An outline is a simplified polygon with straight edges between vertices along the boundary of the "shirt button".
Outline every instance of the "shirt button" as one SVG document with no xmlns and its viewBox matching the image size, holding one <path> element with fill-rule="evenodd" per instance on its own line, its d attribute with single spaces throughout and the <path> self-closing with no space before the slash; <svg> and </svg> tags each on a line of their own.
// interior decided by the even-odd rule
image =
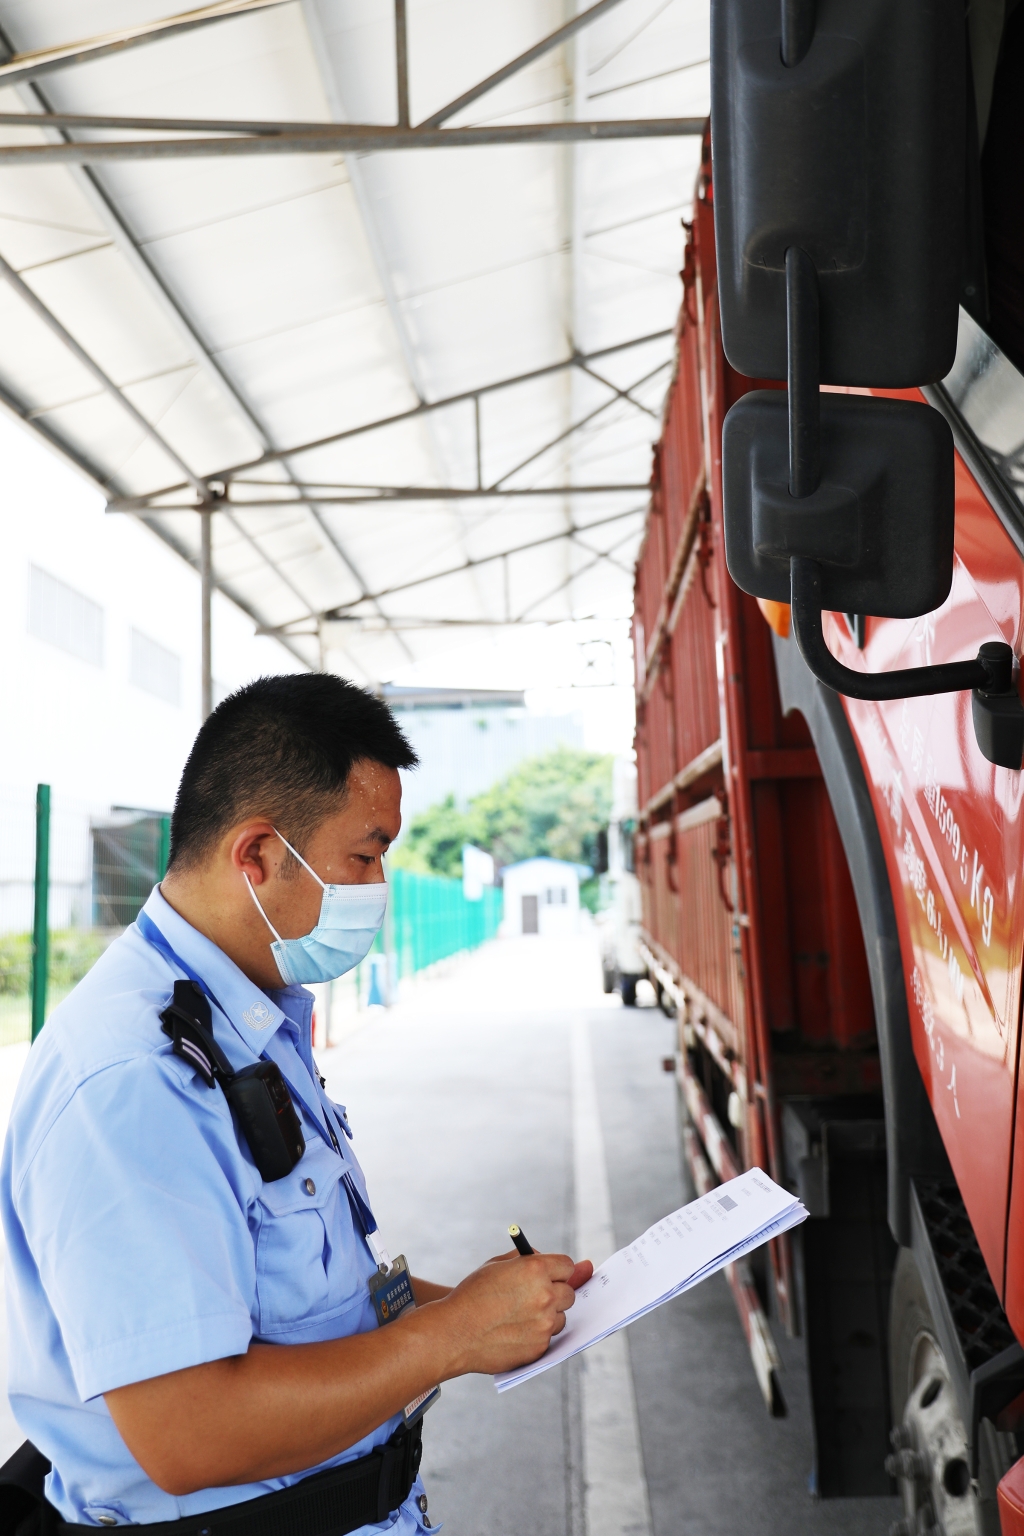
<svg viewBox="0 0 1024 1536">
<path fill-rule="evenodd" d="M 109 1528 L 117 1525 L 117 1520 L 115 1516 L 108 1514 L 101 1514 L 97 1516 L 98 1523 Z"/>
<path fill-rule="evenodd" d="M 425 1514 L 428 1508 L 428 1500 L 426 1494 L 420 1494 L 417 1499 L 417 1504 L 420 1512 Z"/>
<path fill-rule="evenodd" d="M 306 1178 L 304 1182 L 304 1188 L 306 1193 L 311 1196 L 315 1195 L 316 1191 L 316 1187 L 314 1181 L 310 1178 Z"/>
</svg>

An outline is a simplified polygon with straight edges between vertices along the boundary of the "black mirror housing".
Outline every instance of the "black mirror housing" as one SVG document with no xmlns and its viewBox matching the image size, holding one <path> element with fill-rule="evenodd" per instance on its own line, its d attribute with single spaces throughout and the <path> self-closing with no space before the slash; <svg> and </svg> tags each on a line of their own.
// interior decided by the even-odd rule
<svg viewBox="0 0 1024 1536">
<path fill-rule="evenodd" d="M 716 241 L 723 341 L 729 363 L 746 376 L 782 380 L 787 372 L 785 253 L 790 245 L 804 249 L 817 269 L 820 297 L 820 378 L 825 383 L 897 388 L 938 380 L 951 369 L 955 355 L 963 216 L 966 76 L 963 6 L 951 0 L 800 0 L 812 24 L 801 59 L 783 64 L 780 0 L 712 0 L 712 129 Z"/>
<path fill-rule="evenodd" d="M 730 575 L 748 594 L 790 603 L 793 638 L 818 682 L 846 696 L 876 701 L 971 689 L 976 741 L 989 762 L 1019 770 L 1024 759 L 1024 705 L 1013 684 L 1013 650 L 1003 641 L 985 642 L 975 659 L 871 673 L 847 667 L 828 649 L 822 623 L 823 610 L 908 619 L 932 611 L 948 597 L 953 571 L 954 481 L 952 434 L 941 415 L 916 401 L 822 392 L 821 385 L 894 389 L 930 383 L 948 373 L 955 355 L 963 214 L 966 119 L 965 29 L 961 0 L 712 0 L 712 131 L 718 288 L 724 349 L 733 368 L 753 378 L 786 379 L 787 392 L 764 390 L 745 395 L 730 410 L 723 427 L 723 491 L 726 552 Z"/>
<path fill-rule="evenodd" d="M 823 606 L 828 610 L 907 619 L 933 610 L 946 601 L 952 582 L 954 543 L 954 479 L 952 434 L 946 420 L 928 405 L 902 400 L 829 393 L 821 395 L 821 483 L 814 493 L 797 499 L 789 491 L 788 398 L 781 390 L 748 392 L 730 409 L 723 427 L 723 491 L 727 565 L 734 582 L 751 595 L 789 603 L 791 594 L 791 559 L 798 555 L 821 564 Z"/>
</svg>

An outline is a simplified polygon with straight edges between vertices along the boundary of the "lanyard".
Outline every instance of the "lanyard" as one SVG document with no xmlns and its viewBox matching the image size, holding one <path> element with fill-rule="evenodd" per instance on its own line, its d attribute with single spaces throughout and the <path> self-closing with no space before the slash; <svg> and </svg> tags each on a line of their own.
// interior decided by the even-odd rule
<svg viewBox="0 0 1024 1536">
<path fill-rule="evenodd" d="M 379 1229 L 371 1210 L 359 1191 L 351 1171 L 346 1165 L 341 1181 L 345 1187 L 353 1217 L 378 1265 L 390 1268 L 390 1257 L 378 1234 Z M 136 921 L 142 935 L 170 964 L 184 972 L 204 993 L 230 1023 L 230 1017 L 203 979 L 174 950 L 162 932 L 145 911 L 140 911 Z M 328 1120 L 331 1141 L 342 1162 L 346 1162 L 336 1135 Z M 310 1114 L 309 1108 L 293 1087 L 292 1091 Z M 311 1115 L 319 1131 L 320 1127 L 317 1116 Z"/>
<path fill-rule="evenodd" d="M 204 980 L 175 952 L 162 932 L 144 910 L 139 912 L 136 923 L 144 938 L 163 955 L 170 964 L 184 972 L 187 977 L 197 985 L 225 1017 L 229 1017 Z"/>
</svg>

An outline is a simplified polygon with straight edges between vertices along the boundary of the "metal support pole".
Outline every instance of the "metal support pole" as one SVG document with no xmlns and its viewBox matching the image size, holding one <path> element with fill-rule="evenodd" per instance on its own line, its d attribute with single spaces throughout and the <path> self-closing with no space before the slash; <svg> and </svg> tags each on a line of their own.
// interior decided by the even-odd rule
<svg viewBox="0 0 1024 1536">
<path fill-rule="evenodd" d="M 482 471 L 482 453 L 481 434 L 480 401 L 479 395 L 473 396 L 474 410 L 475 440 L 476 482 L 478 491 L 483 488 Z"/>
<path fill-rule="evenodd" d="M 398 127 L 409 128 L 410 122 L 406 0 L 395 0 L 396 71 L 397 79 Z"/>
<path fill-rule="evenodd" d="M 38 784 L 36 798 L 36 835 L 32 969 L 31 988 L 31 1037 L 33 1041 L 37 1038 L 45 1023 L 48 979 L 48 913 L 49 879 L 50 812 L 51 790 L 48 784 Z"/>
<path fill-rule="evenodd" d="M 200 559 L 201 593 L 201 713 L 204 722 L 213 709 L 212 666 L 212 513 L 205 510 L 200 512 L 201 526 L 201 550 Z"/>
<path fill-rule="evenodd" d="M 166 875 L 169 863 L 170 849 L 170 837 L 171 819 L 168 815 L 160 818 L 158 850 L 157 855 L 157 881 L 161 881 Z"/>
</svg>

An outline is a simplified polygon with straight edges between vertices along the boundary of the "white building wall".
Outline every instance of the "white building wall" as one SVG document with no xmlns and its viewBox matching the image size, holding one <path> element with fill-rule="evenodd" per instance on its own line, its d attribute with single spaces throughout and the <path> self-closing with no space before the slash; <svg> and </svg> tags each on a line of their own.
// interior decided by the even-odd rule
<svg viewBox="0 0 1024 1536">
<path fill-rule="evenodd" d="M 579 878 L 577 868 L 571 863 L 539 857 L 506 867 L 502 872 L 504 903 L 503 936 L 518 936 L 524 933 L 524 897 L 537 902 L 538 932 L 541 937 L 559 937 L 574 934 L 579 930 Z"/>
<path fill-rule="evenodd" d="M 180 773 L 200 722 L 200 591 L 198 575 L 140 524 L 125 516 L 106 514 L 100 492 L 20 425 L 0 412 L 0 528 L 3 544 L 0 584 L 0 710 L 4 724 L 4 751 L 0 774 L 0 931 L 30 927 L 35 783 L 50 782 L 53 791 L 52 926 L 88 919 L 89 816 L 122 805 L 169 812 Z M 98 664 L 29 632 L 30 572 L 33 566 L 102 608 L 102 655 Z M 298 664 L 274 640 L 255 636 L 253 622 L 217 593 L 213 605 L 214 676 L 220 695 L 260 674 L 298 670 Z M 174 672 L 166 653 L 179 659 L 179 702 L 169 702 Z M 159 693 L 131 682 L 133 674 L 150 680 Z M 40 596 L 54 589 L 36 581 L 37 615 Z M 139 635 L 162 649 L 139 646 Z"/>
</svg>

